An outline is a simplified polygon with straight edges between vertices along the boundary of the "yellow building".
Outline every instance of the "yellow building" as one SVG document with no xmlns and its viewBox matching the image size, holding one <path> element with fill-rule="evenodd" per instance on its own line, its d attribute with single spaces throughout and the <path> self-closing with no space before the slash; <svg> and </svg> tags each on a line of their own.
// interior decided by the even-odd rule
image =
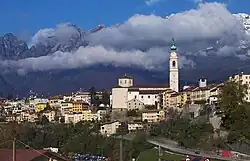
<svg viewBox="0 0 250 161">
<path fill-rule="evenodd" d="M 142 121 L 148 122 L 151 123 L 159 122 L 165 119 L 165 111 L 161 110 L 150 110 L 142 112 Z"/>
<path fill-rule="evenodd" d="M 163 93 L 163 107 L 164 109 L 173 108 L 179 108 L 181 107 L 186 103 L 187 99 L 187 94 L 182 92 L 181 93 L 177 93 L 177 92 L 170 90 L 168 90 Z"/>
<path fill-rule="evenodd" d="M 44 110 L 47 106 L 47 103 L 39 103 L 35 105 L 35 112 L 40 112 Z"/>
<path fill-rule="evenodd" d="M 84 109 L 85 110 L 88 109 L 89 105 L 89 104 L 83 101 L 75 101 L 77 102 L 73 102 L 73 106 L 72 111 L 74 113 L 82 113 Z"/>
</svg>

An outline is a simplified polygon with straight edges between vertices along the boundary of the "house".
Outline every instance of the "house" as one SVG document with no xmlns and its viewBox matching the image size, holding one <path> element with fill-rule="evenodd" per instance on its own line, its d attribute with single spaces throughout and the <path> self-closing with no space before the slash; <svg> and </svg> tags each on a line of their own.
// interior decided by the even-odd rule
<svg viewBox="0 0 250 161">
<path fill-rule="evenodd" d="M 48 100 L 48 102 L 51 107 L 56 108 L 60 108 L 61 107 L 61 103 L 63 100 L 63 96 L 61 95 L 56 95 L 58 96 L 50 97 Z"/>
<path fill-rule="evenodd" d="M 38 120 L 38 116 L 37 113 L 27 111 L 23 111 L 22 113 L 21 111 L 20 118 L 21 116 L 21 121 L 36 122 Z"/>
<path fill-rule="evenodd" d="M 94 114 L 93 115 L 91 110 L 83 110 L 82 113 L 83 117 L 83 121 L 88 121 L 97 120 L 98 118 L 98 116 Z"/>
<path fill-rule="evenodd" d="M 66 113 L 64 116 L 65 120 L 65 123 L 73 123 L 74 124 L 83 120 L 83 116 L 80 112 L 80 114 Z"/>
<path fill-rule="evenodd" d="M 178 93 L 174 91 L 170 90 L 165 90 L 167 91 L 164 91 L 162 95 L 163 95 L 163 101 L 162 99 L 163 103 L 162 104 L 164 109 L 174 108 L 177 109 L 183 106 L 186 102 L 186 95 L 183 94 L 185 93 L 180 93 L 180 92 Z"/>
<path fill-rule="evenodd" d="M 100 130 L 101 134 L 104 135 L 109 136 L 116 133 L 118 128 L 120 128 L 118 127 L 122 125 L 121 124 L 119 121 L 116 121 L 112 122 L 101 125 Z"/>
<path fill-rule="evenodd" d="M 35 105 L 35 112 L 40 112 L 44 110 L 47 106 L 47 103 L 39 103 Z"/>
<path fill-rule="evenodd" d="M 129 132 L 135 132 L 139 130 L 143 129 L 143 124 L 141 123 L 128 123 L 128 128 Z"/>
<path fill-rule="evenodd" d="M 193 103 L 202 104 L 208 103 L 206 104 L 213 104 L 217 102 L 218 100 L 218 89 L 220 88 L 221 84 L 208 84 L 207 86 L 207 80 L 205 79 L 200 79 L 199 81 L 199 85 L 198 87 L 194 86 L 186 87 L 183 91 L 183 96 L 185 93 L 186 101 L 188 102 L 185 102 L 189 104 Z"/>
<path fill-rule="evenodd" d="M 75 101 L 74 103 L 73 101 L 73 105 L 72 112 L 75 113 L 80 113 L 84 110 L 88 109 L 89 105 L 87 102 L 81 101 Z"/>
<path fill-rule="evenodd" d="M 43 150 L 39 150 L 23 149 L 17 149 L 16 152 L 16 160 L 19 161 L 69 161 L 69 159 L 67 159 L 57 154 L 50 151 Z M 12 160 L 13 154 L 13 150 L 11 149 L 0 149 L 0 155 L 1 161 L 8 161 Z"/>
<path fill-rule="evenodd" d="M 38 104 L 47 104 L 48 103 L 48 99 L 42 98 L 31 98 L 33 99 L 29 99 L 29 105 L 34 107 Z"/>
<path fill-rule="evenodd" d="M 193 119 L 198 117 L 199 115 L 200 117 L 200 112 L 202 108 L 202 105 L 198 104 L 190 104 L 186 105 L 183 109 L 183 115 L 188 117 L 189 118 Z"/>
<path fill-rule="evenodd" d="M 138 100 L 138 99 L 135 98 L 127 102 L 128 107 L 126 108 L 129 110 L 141 110 L 145 108 L 144 103 L 143 102 Z"/>
<path fill-rule="evenodd" d="M 54 111 L 45 111 L 44 113 L 43 111 L 43 116 L 47 116 L 46 117 L 49 121 L 50 122 L 55 121 L 56 112 Z"/>
<path fill-rule="evenodd" d="M 86 102 L 90 104 L 91 97 L 90 92 L 86 91 L 82 91 L 78 92 L 74 94 L 73 95 L 72 97 L 73 101 L 81 101 Z"/>
<path fill-rule="evenodd" d="M 73 102 L 71 101 L 64 101 L 62 102 L 61 103 L 61 114 L 63 115 L 67 113 L 72 112 L 73 106 Z"/>
<path fill-rule="evenodd" d="M 147 111 L 143 111 L 142 114 L 142 121 L 145 122 L 154 123 L 159 122 L 165 119 L 165 111 L 161 110 L 145 110 Z"/>
</svg>

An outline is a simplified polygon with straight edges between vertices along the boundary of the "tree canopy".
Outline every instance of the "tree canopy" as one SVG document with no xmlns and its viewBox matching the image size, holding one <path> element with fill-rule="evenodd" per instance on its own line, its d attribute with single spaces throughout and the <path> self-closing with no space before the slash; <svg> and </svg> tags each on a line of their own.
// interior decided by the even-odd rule
<svg viewBox="0 0 250 161">
<path fill-rule="evenodd" d="M 219 100 L 219 104 L 220 108 L 223 113 L 222 122 L 222 126 L 229 132 L 228 141 L 229 143 L 242 142 L 249 143 L 250 141 L 250 124 L 249 126 L 250 118 L 250 108 L 249 103 L 246 102 L 246 96 L 248 87 L 247 85 L 243 85 L 242 83 L 238 81 L 229 80 L 224 83 L 224 84 L 220 91 Z"/>
</svg>

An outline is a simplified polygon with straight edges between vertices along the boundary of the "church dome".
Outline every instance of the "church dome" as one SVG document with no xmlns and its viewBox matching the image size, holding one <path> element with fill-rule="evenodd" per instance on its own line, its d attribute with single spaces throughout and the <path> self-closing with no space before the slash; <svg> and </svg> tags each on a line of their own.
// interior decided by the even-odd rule
<svg viewBox="0 0 250 161">
<path fill-rule="evenodd" d="M 175 44 L 174 37 L 172 40 L 173 42 L 171 48 L 172 51 L 177 49 L 176 45 Z"/>
<path fill-rule="evenodd" d="M 174 43 L 171 47 L 171 50 L 176 50 L 177 48 Z"/>
</svg>

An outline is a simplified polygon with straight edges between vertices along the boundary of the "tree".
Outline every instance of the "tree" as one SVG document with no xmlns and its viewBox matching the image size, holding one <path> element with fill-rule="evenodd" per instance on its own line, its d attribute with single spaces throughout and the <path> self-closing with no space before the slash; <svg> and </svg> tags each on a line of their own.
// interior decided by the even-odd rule
<svg viewBox="0 0 250 161">
<path fill-rule="evenodd" d="M 94 104 L 96 96 L 96 91 L 94 86 L 93 86 L 89 89 L 91 100 L 90 99 L 92 105 L 93 104 Z"/>
<path fill-rule="evenodd" d="M 110 104 L 110 96 L 108 92 L 107 91 L 103 91 L 102 93 L 102 97 L 101 102 L 102 104 L 106 105 Z"/>
<path fill-rule="evenodd" d="M 250 108 L 249 104 L 245 101 L 245 97 L 247 92 L 247 85 L 242 85 L 242 83 L 238 81 L 238 82 L 230 80 L 225 82 L 223 88 L 222 86 L 221 91 L 219 97 L 219 102 L 220 108 L 223 112 L 222 125 L 229 133 L 228 139 L 229 143 L 240 142 L 250 142 L 250 128 L 249 124 L 250 120 Z"/>
<path fill-rule="evenodd" d="M 225 114 L 229 114 L 234 112 L 240 105 L 246 103 L 244 99 L 247 93 L 247 86 L 233 80 L 229 80 L 225 82 L 220 91 L 219 98 L 219 104 L 222 111 L 224 111 Z"/>
<path fill-rule="evenodd" d="M 95 106 L 99 106 L 101 103 L 101 101 L 98 96 L 95 96 L 93 100 L 93 105 Z"/>
<path fill-rule="evenodd" d="M 43 115 L 40 122 L 41 122 L 42 125 L 45 125 L 49 123 L 49 122 L 48 118 L 44 115 Z"/>
<path fill-rule="evenodd" d="M 138 116 L 137 111 L 133 109 L 134 110 L 131 110 L 127 111 L 127 116 L 130 117 L 134 117 Z"/>
<path fill-rule="evenodd" d="M 229 129 L 232 124 L 236 121 L 238 121 L 234 119 L 239 115 L 238 112 L 240 111 L 238 111 L 243 105 L 244 107 L 246 103 L 244 99 L 247 91 L 247 87 L 246 85 L 242 85 L 241 82 L 237 82 L 232 80 L 229 80 L 225 82 L 221 89 L 219 96 L 219 104 L 220 108 L 223 112 L 224 116 L 222 122 L 223 120 L 223 126 L 227 129 Z"/>
<path fill-rule="evenodd" d="M 65 123 L 65 118 L 63 117 L 60 118 L 60 123 Z"/>
</svg>

